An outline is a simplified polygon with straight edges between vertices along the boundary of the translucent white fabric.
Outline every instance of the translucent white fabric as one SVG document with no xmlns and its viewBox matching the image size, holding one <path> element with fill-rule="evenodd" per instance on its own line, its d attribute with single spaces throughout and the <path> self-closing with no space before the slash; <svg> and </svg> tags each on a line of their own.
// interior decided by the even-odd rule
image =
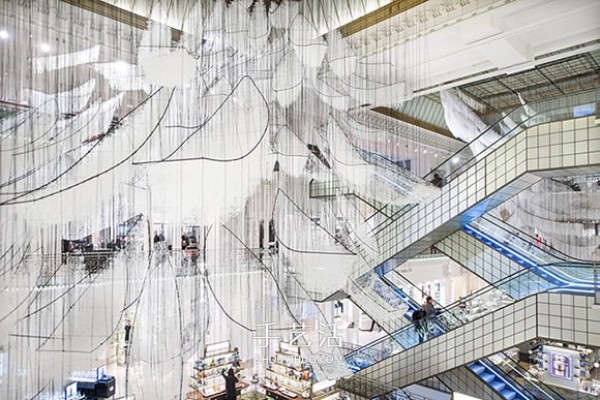
<svg viewBox="0 0 600 400">
<path fill-rule="evenodd" d="M 94 63 L 98 60 L 100 52 L 100 46 L 92 46 L 94 47 L 77 52 L 45 57 L 37 57 L 32 60 L 33 69 L 37 73 L 42 73 L 46 71 L 51 71 L 63 68 L 84 64 Z"/>
</svg>

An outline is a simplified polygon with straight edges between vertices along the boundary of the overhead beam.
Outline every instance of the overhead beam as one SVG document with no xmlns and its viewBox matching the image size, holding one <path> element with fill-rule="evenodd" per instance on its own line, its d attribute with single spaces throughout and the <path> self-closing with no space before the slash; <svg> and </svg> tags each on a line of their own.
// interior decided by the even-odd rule
<svg viewBox="0 0 600 400">
<path fill-rule="evenodd" d="M 100 0 L 60 0 L 63 2 L 86 10 L 121 23 L 123 23 L 141 30 L 145 30 L 147 27 L 148 18 L 123 9 Z M 171 37 L 173 41 L 178 42 L 181 36 L 182 31 L 171 27 Z"/>
<path fill-rule="evenodd" d="M 394 16 L 409 10 L 417 6 L 426 2 L 428 0 L 394 0 L 389 4 L 367 14 L 351 22 L 340 27 L 339 30 L 343 37 L 344 37 L 354 34 L 370 27 L 386 20 Z"/>
<path fill-rule="evenodd" d="M 430 131 L 435 132 L 444 136 L 456 139 L 449 130 L 442 128 L 438 126 L 415 118 L 390 108 L 384 107 L 377 107 L 370 109 L 373 111 L 381 114 L 407 123 Z"/>
</svg>

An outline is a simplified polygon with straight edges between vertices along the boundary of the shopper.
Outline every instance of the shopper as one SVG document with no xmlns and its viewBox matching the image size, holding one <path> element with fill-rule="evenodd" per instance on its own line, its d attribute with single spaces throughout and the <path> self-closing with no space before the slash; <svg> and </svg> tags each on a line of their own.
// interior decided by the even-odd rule
<svg viewBox="0 0 600 400">
<path fill-rule="evenodd" d="M 239 368 L 241 365 L 241 358 L 240 356 L 238 347 L 235 347 L 233 351 L 232 361 L 232 365 L 237 368 Z"/>
<path fill-rule="evenodd" d="M 444 180 L 441 175 L 437 172 L 435 172 L 431 181 L 431 183 L 440 188 L 443 187 L 444 183 Z"/>
<path fill-rule="evenodd" d="M 181 238 L 181 244 L 182 250 L 184 250 L 188 247 L 189 243 L 188 237 L 186 235 L 182 235 Z"/>
<path fill-rule="evenodd" d="M 426 301 L 423 305 L 422 309 L 424 313 L 424 320 L 423 327 L 426 333 L 431 332 L 433 325 L 433 320 L 435 317 L 437 312 L 433 303 L 433 300 L 431 296 L 427 296 Z"/>
<path fill-rule="evenodd" d="M 226 393 L 226 400 L 235 400 L 237 397 L 237 392 L 236 385 L 238 382 L 238 380 L 233 369 L 229 369 L 227 375 L 225 374 L 225 370 L 222 371 L 222 375 L 225 379 Z"/>
<path fill-rule="evenodd" d="M 419 343 L 423 343 L 425 336 L 425 329 L 424 325 L 425 319 L 425 313 L 423 309 L 419 308 L 413 312 L 412 317 L 412 322 L 415 329 L 416 334 L 418 335 Z"/>
</svg>

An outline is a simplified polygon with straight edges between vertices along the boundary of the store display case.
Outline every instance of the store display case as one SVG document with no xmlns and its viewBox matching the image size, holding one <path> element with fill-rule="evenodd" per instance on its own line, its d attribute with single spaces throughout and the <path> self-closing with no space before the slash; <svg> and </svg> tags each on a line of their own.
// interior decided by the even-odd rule
<svg viewBox="0 0 600 400">
<path fill-rule="evenodd" d="M 225 391 L 225 380 L 223 376 L 230 368 L 234 370 L 239 381 L 237 387 L 239 395 L 244 388 L 248 387 L 248 383 L 244 382 L 243 370 L 241 367 L 241 361 L 237 348 L 232 349 L 229 341 L 225 341 L 209 345 L 205 347 L 204 357 L 199 359 L 194 362 L 194 373 L 192 376 L 193 381 L 190 385 L 193 391 L 186 393 L 186 399 L 193 400 L 202 400 L 206 399 L 215 400 L 224 400 L 226 396 Z"/>
<path fill-rule="evenodd" d="M 279 400 L 285 400 L 303 398 L 307 399 L 312 397 L 311 379 L 312 375 L 310 367 L 301 357 L 300 351 L 300 347 L 283 342 L 279 342 L 279 349 L 269 363 L 265 372 L 265 383 L 263 386 L 266 392 L 267 397 Z"/>
<path fill-rule="evenodd" d="M 346 400 L 347 396 L 341 394 L 339 390 L 335 388 L 336 381 L 332 380 L 328 380 L 315 383 L 312 387 L 312 400 Z"/>
<path fill-rule="evenodd" d="M 599 358 L 598 352 L 586 347 L 570 345 L 566 347 L 559 343 L 541 346 L 538 350 L 537 357 L 536 369 L 540 377 L 545 383 L 572 390 L 598 395 L 600 394 L 600 382 L 592 378 L 590 373 Z"/>
</svg>

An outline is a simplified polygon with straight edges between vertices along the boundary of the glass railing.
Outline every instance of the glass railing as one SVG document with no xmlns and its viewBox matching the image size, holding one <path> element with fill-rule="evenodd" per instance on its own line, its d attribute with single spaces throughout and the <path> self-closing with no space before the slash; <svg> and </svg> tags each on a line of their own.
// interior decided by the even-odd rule
<svg viewBox="0 0 600 400">
<path fill-rule="evenodd" d="M 396 295 L 397 296 L 403 299 L 404 303 L 407 304 L 410 310 L 414 310 L 420 307 L 420 304 L 413 300 L 415 291 L 418 291 L 422 294 L 416 286 L 409 281 L 396 271 L 392 270 L 391 272 L 385 275 L 381 276 L 381 280 L 389 287 L 393 290 Z"/>
<path fill-rule="evenodd" d="M 570 119 L 574 118 L 573 107 L 580 105 L 596 102 L 597 90 L 591 90 L 572 95 L 559 97 L 529 104 L 517 108 L 490 126 L 477 137 L 452 156 L 433 169 L 423 178 L 428 181 L 433 180 L 435 172 L 444 171 L 443 185 L 447 184 L 474 165 L 478 161 L 490 153 L 523 130 L 539 124 Z M 414 206 L 399 210 L 391 216 L 389 221 L 384 221 L 377 226 L 374 232 L 380 231 L 406 213 Z M 474 143 L 486 143 L 481 152 L 474 154 L 472 148 Z M 536 110 L 536 115 L 530 117 L 529 113 L 532 109 Z"/>
<path fill-rule="evenodd" d="M 404 311 L 405 313 L 407 306 L 406 299 L 400 296 L 385 282 L 378 276 L 374 274 L 367 274 L 356 280 L 356 286 L 369 297 L 370 297 L 384 308 L 387 312 Z"/>
<path fill-rule="evenodd" d="M 556 257 L 544 250 L 542 244 L 537 245 L 526 238 L 511 232 L 498 224 L 484 217 L 482 217 L 469 223 L 464 229 L 467 233 L 472 234 L 479 239 L 486 239 L 507 252 L 512 256 L 512 252 L 525 257 L 527 261 L 531 261 L 531 266 L 550 264 L 564 260 Z M 473 228 L 474 232 L 470 231 L 468 227 Z"/>
<path fill-rule="evenodd" d="M 495 285 L 491 285 L 442 309 L 439 309 L 439 313 L 428 325 L 428 330 L 425 337 L 421 337 L 412 325 L 406 326 L 390 335 L 380 339 L 347 354 L 346 359 L 351 369 L 355 371 L 361 370 L 404 350 L 418 345 L 440 334 L 448 332 L 460 326 L 529 296 L 538 293 L 553 289 L 558 287 L 531 270 L 522 270 L 499 281 Z M 561 398 L 548 395 L 537 397 L 544 393 L 552 393 L 550 389 L 544 387 L 536 382 L 534 378 L 521 368 L 518 372 L 525 382 L 526 390 L 533 394 L 534 398 Z M 562 268 L 570 268 L 562 266 L 544 266 L 540 268 L 543 273 L 547 267 Z M 517 368 L 513 366 L 512 370 L 514 374 Z M 594 267 L 585 267 L 592 271 Z M 505 363 L 510 365 L 510 360 Z M 509 368 L 505 364 L 504 368 Z"/>
<path fill-rule="evenodd" d="M 534 237 L 523 231 L 500 219 L 489 213 L 482 217 L 482 218 L 496 225 L 501 228 L 506 232 L 515 236 L 517 236 L 532 243 L 535 243 L 535 237 Z M 542 243 L 541 247 L 545 253 L 547 253 L 558 261 L 569 261 L 585 263 L 590 263 L 586 260 L 581 260 L 570 256 L 551 246 L 546 243 Z"/>
<path fill-rule="evenodd" d="M 598 90 L 591 90 L 571 95 L 558 97 L 528 104 L 515 109 L 490 126 L 471 142 L 431 171 L 424 179 L 431 180 L 436 171 L 446 171 L 445 183 L 449 182 L 465 171 L 482 158 L 486 156 L 505 142 L 523 130 L 539 124 L 575 118 L 573 107 L 596 102 Z M 473 154 L 472 143 L 489 143 L 479 154 Z M 535 110 L 535 115 L 530 115 L 531 110 Z"/>
<path fill-rule="evenodd" d="M 542 292 L 557 287 L 530 270 L 522 270 L 499 281 L 495 285 L 491 285 L 443 308 L 438 305 L 439 312 L 429 325 L 429 330 L 425 339 L 429 339 L 483 316 L 507 305 L 536 293 Z M 408 325 L 388 336 L 370 343 L 347 355 L 346 359 L 352 364 L 356 358 L 357 364 L 363 365 L 360 369 L 368 366 L 365 360 L 370 359 L 379 361 L 403 348 L 409 348 L 419 344 L 420 339 L 413 325 Z"/>
<path fill-rule="evenodd" d="M 537 379 L 505 353 L 502 353 L 498 355 L 503 360 L 499 363 L 495 363 L 490 360 L 483 361 L 493 368 L 499 370 L 504 376 L 508 376 L 522 388 L 526 390 L 535 399 L 547 399 L 560 400 L 565 398 Z"/>
<path fill-rule="evenodd" d="M 373 199 L 366 199 L 362 194 L 358 193 L 343 182 L 337 179 L 332 179 L 328 181 L 311 181 L 309 184 L 309 195 L 311 198 L 326 197 L 333 197 L 338 194 L 347 195 L 353 195 L 361 201 L 376 210 L 365 222 L 380 216 L 385 220 L 390 218 L 392 215 L 397 213 L 406 206 L 401 206 L 389 203 L 385 204 Z"/>
<path fill-rule="evenodd" d="M 534 294 L 560 287 L 539 276 L 539 272 L 535 272 L 531 270 L 522 270 L 493 284 L 444 308 L 437 309 L 439 312 L 429 325 L 429 330 L 423 341 L 449 331 L 501 308 L 505 306 Z M 359 365 L 361 369 L 380 361 L 397 352 L 417 345 L 420 341 L 419 336 L 412 325 L 404 327 L 388 336 L 377 340 L 360 348 L 346 356 L 349 363 Z M 539 268 L 542 274 L 548 266 L 544 266 Z M 584 267 L 590 269 L 590 274 L 594 273 L 594 267 Z M 555 268 L 570 268 L 562 266 L 551 266 Z"/>
<path fill-rule="evenodd" d="M 552 250 L 542 243 L 536 244 L 528 240 L 530 236 L 523 236 L 517 231 L 511 229 L 510 225 L 497 219 L 493 220 L 488 217 L 482 217 L 466 225 L 463 230 L 493 247 L 518 263 L 539 272 L 547 279 L 554 280 L 557 285 L 562 286 L 571 284 L 583 287 L 591 287 L 593 283 L 593 264 L 572 260 L 565 260 L 564 255 Z"/>
</svg>

